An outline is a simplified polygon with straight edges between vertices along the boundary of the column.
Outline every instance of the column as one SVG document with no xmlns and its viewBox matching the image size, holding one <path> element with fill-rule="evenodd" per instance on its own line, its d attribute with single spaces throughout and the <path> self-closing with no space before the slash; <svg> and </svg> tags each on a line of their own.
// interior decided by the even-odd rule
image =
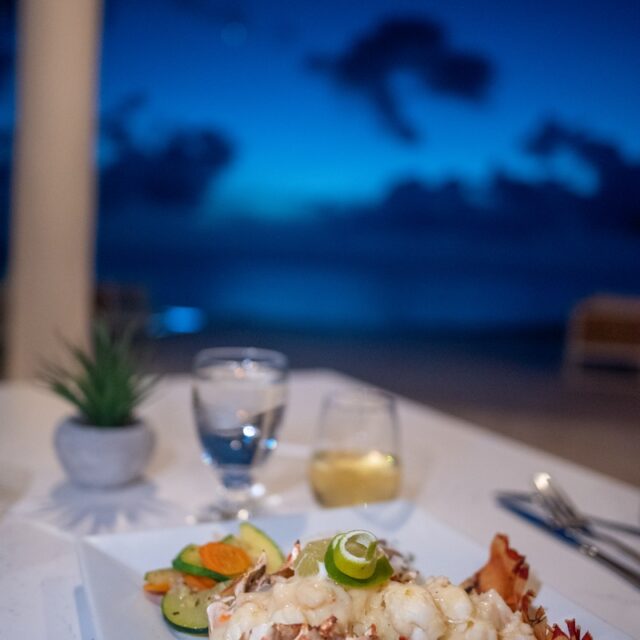
<svg viewBox="0 0 640 640">
<path fill-rule="evenodd" d="M 11 378 L 27 378 L 35 375 L 45 359 L 59 358 L 63 350 L 60 337 L 81 344 L 87 341 L 92 310 L 95 232 L 95 156 L 96 94 L 101 8 L 101 0 L 21 0 L 18 4 L 17 133 L 14 147 L 6 341 L 7 351 L 6 373 Z"/>
</svg>

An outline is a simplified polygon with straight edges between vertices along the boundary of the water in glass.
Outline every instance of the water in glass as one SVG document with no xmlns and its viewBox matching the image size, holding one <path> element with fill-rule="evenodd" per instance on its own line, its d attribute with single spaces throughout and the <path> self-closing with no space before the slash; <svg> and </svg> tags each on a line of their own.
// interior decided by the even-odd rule
<svg viewBox="0 0 640 640">
<path fill-rule="evenodd" d="M 286 399 L 286 359 L 281 354 L 264 350 L 252 349 L 227 350 L 212 349 L 201 353 L 196 360 L 193 394 L 194 415 L 205 461 L 218 470 L 222 486 L 221 502 L 234 509 L 242 503 L 257 499 L 264 493 L 264 488 L 253 478 L 253 470 L 265 462 L 269 455 L 277 447 L 277 433 L 282 420 Z"/>
</svg>

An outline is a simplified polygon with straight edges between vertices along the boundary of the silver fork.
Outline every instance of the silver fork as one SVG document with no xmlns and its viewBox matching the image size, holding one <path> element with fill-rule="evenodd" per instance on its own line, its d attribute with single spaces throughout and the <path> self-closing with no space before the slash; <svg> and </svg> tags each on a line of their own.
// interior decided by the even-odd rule
<svg viewBox="0 0 640 640">
<path fill-rule="evenodd" d="M 558 527 L 580 534 L 609 545 L 622 553 L 640 565 L 640 552 L 616 538 L 593 528 L 590 521 L 582 515 L 564 492 L 556 484 L 548 473 L 541 472 L 534 475 L 533 482 L 543 505 L 547 510 Z"/>
</svg>

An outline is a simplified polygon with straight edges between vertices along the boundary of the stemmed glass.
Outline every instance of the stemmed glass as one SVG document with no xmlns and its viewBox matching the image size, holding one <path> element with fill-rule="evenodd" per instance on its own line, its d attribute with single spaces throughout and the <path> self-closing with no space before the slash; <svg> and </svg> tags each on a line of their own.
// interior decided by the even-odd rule
<svg viewBox="0 0 640 640">
<path fill-rule="evenodd" d="M 242 347 L 207 349 L 196 354 L 193 375 L 193 407 L 197 429 L 203 452 L 203 460 L 218 472 L 219 486 L 215 502 L 198 515 L 198 519 L 246 518 L 257 510 L 266 488 L 255 479 L 255 469 L 263 464 L 277 445 L 277 433 L 284 414 L 287 392 L 288 362 L 284 355 L 275 351 Z"/>
<path fill-rule="evenodd" d="M 370 387 L 362 387 L 333 392 L 326 397 L 322 406 L 317 437 L 309 469 L 309 478 L 313 492 L 318 502 L 324 506 L 333 507 L 389 500 L 397 497 L 400 489 L 401 468 L 398 456 L 399 444 L 399 428 L 394 397 L 389 393 Z"/>
</svg>

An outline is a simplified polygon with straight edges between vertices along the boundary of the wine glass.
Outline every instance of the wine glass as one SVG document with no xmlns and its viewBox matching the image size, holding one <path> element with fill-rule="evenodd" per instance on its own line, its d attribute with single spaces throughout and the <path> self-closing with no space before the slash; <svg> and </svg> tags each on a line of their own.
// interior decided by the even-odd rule
<svg viewBox="0 0 640 640">
<path fill-rule="evenodd" d="M 260 500 L 265 495 L 265 487 L 254 477 L 255 469 L 263 464 L 277 445 L 277 433 L 284 414 L 287 392 L 288 362 L 283 354 L 270 350 L 242 347 L 225 347 L 203 350 L 196 355 L 193 374 L 193 406 L 197 430 L 203 451 L 203 460 L 217 471 L 219 484 L 216 501 L 199 514 L 199 519 L 246 518 L 258 509 Z"/>
<path fill-rule="evenodd" d="M 333 507 L 389 500 L 398 496 L 401 480 L 401 465 L 398 457 L 399 441 L 399 429 L 395 400 L 391 394 L 371 387 L 363 387 L 333 392 L 326 397 L 322 406 L 317 437 L 309 469 L 309 478 L 313 492 L 318 502 L 324 506 Z"/>
</svg>

